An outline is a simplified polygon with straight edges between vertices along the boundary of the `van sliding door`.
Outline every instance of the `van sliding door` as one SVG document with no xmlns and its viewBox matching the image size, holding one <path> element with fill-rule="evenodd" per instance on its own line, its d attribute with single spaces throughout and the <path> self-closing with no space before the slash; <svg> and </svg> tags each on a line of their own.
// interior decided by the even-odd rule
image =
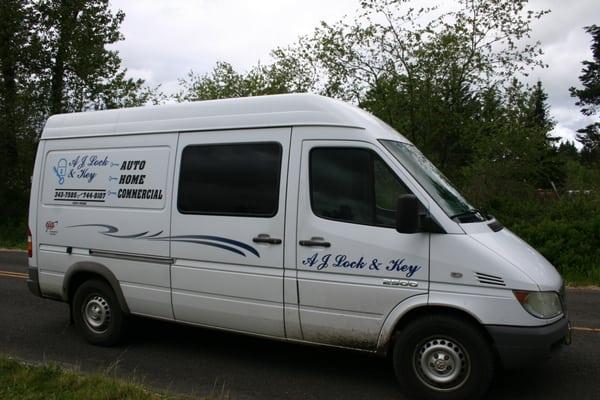
<svg viewBox="0 0 600 400">
<path fill-rule="evenodd" d="M 290 133 L 289 128 L 180 133 L 175 174 L 174 201 L 172 211 L 171 256 L 175 260 L 171 270 L 172 300 L 175 318 L 180 321 L 233 330 L 279 337 L 284 337 L 283 306 L 283 263 L 285 200 Z"/>
</svg>

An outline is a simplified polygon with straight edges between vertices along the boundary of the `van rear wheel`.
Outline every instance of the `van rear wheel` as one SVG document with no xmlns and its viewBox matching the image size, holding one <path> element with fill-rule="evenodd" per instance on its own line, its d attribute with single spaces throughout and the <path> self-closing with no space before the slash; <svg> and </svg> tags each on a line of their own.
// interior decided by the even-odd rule
<svg viewBox="0 0 600 400">
<path fill-rule="evenodd" d="M 110 346 L 115 344 L 121 339 L 125 326 L 124 316 L 112 288 L 106 283 L 100 280 L 94 279 L 85 282 L 78 287 L 73 298 L 72 306 L 73 308 L 73 318 L 77 329 L 89 343 L 102 346 Z"/>
<path fill-rule="evenodd" d="M 488 390 L 494 375 L 494 358 L 490 344 L 476 326 L 465 320 L 448 316 L 433 316 L 414 321 L 398 332 L 393 354 L 394 369 L 398 380 L 404 390 L 417 397 L 429 399 L 447 400 L 479 398 Z"/>
</svg>

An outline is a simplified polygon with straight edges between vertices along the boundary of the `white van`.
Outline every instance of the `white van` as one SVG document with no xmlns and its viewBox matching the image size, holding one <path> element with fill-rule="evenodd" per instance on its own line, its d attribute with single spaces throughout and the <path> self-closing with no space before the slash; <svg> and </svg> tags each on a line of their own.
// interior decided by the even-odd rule
<svg viewBox="0 0 600 400">
<path fill-rule="evenodd" d="M 349 348 L 390 355 L 400 384 L 409 392 L 428 398 L 450 399 L 480 396 L 489 386 L 496 364 L 510 368 L 528 361 L 536 362 L 570 339 L 562 279 L 551 264 L 492 217 L 475 210 L 407 139 L 373 116 L 353 106 L 317 95 L 293 94 L 60 115 L 49 118 L 39 144 L 32 183 L 29 222 L 30 231 L 29 288 L 36 295 L 70 303 L 73 322 L 89 343 L 111 346 L 122 336 L 127 315 L 143 316 L 297 342 Z"/>
</svg>

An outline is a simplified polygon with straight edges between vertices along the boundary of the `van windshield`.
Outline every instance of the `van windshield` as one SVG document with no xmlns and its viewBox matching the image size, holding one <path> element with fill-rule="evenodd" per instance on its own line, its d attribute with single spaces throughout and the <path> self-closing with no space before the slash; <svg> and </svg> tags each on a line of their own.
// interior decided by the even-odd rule
<svg viewBox="0 0 600 400">
<path fill-rule="evenodd" d="M 472 207 L 450 183 L 446 177 L 412 144 L 399 142 L 390 140 L 379 140 L 420 184 L 444 211 L 451 218 L 456 219 L 460 222 L 478 222 L 486 219 L 482 213 Z"/>
</svg>

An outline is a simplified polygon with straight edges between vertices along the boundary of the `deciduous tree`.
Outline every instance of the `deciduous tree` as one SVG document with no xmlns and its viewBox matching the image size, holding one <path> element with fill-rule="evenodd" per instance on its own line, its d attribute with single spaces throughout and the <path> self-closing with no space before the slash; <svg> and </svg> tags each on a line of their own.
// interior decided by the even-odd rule
<svg viewBox="0 0 600 400">
<path fill-rule="evenodd" d="M 526 8 L 527 0 L 460 0 L 456 6 L 424 7 L 412 0 L 363 0 L 358 15 L 333 24 L 322 23 L 312 34 L 301 38 L 297 44 L 273 52 L 276 62 L 295 60 L 295 71 L 313 76 L 311 90 L 327 95 L 355 102 L 386 121 L 416 144 L 451 178 L 461 180 L 464 167 L 475 160 L 478 145 L 493 129 L 489 127 L 490 122 L 481 122 L 482 114 L 493 112 L 485 101 L 507 101 L 513 80 L 527 75 L 531 69 L 542 66 L 540 44 L 530 39 L 532 21 L 543 16 L 547 11 L 533 11 Z M 499 107 L 500 117 L 494 117 L 500 122 L 505 107 Z M 524 131 L 512 130 L 514 135 L 522 135 Z M 524 95 L 530 93 L 521 86 Z"/>
<path fill-rule="evenodd" d="M 232 65 L 226 62 L 218 62 L 212 71 L 206 74 L 199 74 L 192 71 L 184 78 L 179 80 L 181 90 L 174 96 L 177 101 L 191 101 L 243 97 L 307 91 L 308 86 L 303 81 L 302 77 L 295 75 L 293 69 L 283 62 L 269 65 L 258 65 L 244 73 L 236 72 Z"/>
<path fill-rule="evenodd" d="M 108 0 L 8 0 L 0 2 L 0 202 L 0 218 L 5 226 L 8 220 L 20 220 L 26 213 L 31 171 L 38 138 L 43 124 L 49 115 L 57 113 L 141 105 L 156 98 L 157 89 L 147 87 L 143 80 L 129 78 L 121 65 L 119 54 L 108 47 L 123 38 L 119 30 L 125 14 L 110 9 Z"/>
</svg>

